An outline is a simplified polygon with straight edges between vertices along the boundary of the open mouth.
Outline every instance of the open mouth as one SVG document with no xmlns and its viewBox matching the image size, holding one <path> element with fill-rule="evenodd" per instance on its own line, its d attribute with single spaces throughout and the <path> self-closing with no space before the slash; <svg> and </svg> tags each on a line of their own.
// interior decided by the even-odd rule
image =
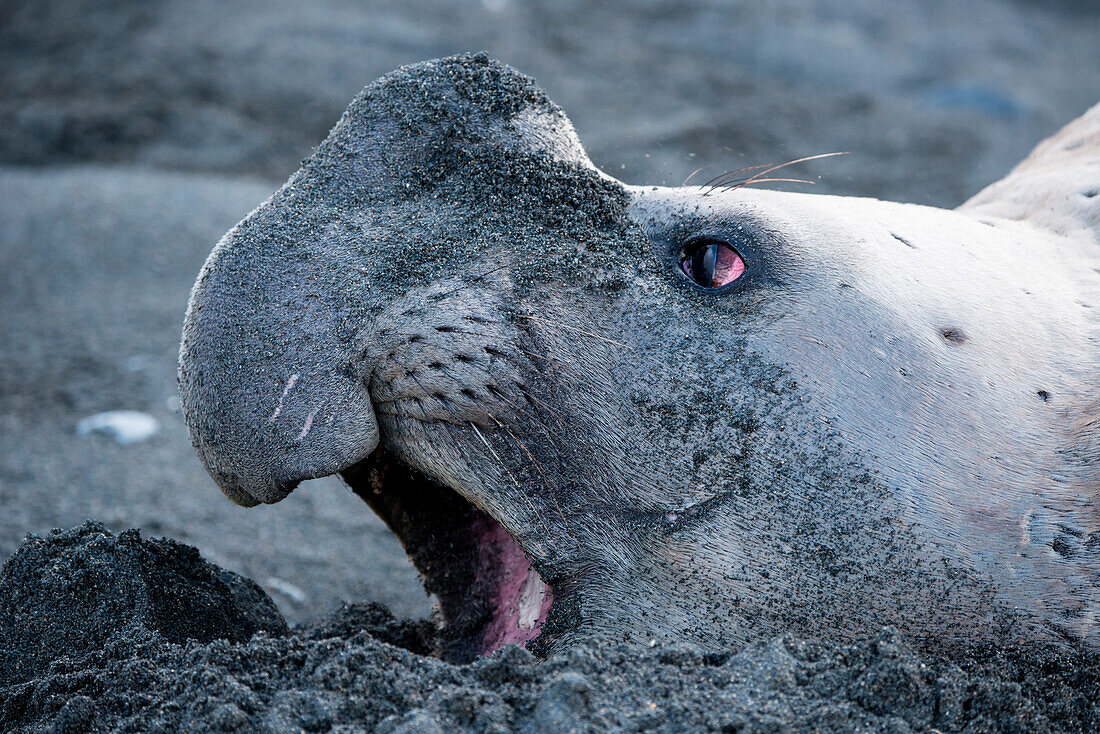
<svg viewBox="0 0 1100 734">
<path fill-rule="evenodd" d="M 451 662 L 465 663 L 509 644 L 523 645 L 539 637 L 553 602 L 553 591 L 542 579 L 521 547 L 496 520 L 450 489 L 380 449 L 341 474 L 353 491 L 368 503 L 398 537 L 423 580 L 425 589 L 436 598 L 441 616 L 440 655 Z"/>
</svg>

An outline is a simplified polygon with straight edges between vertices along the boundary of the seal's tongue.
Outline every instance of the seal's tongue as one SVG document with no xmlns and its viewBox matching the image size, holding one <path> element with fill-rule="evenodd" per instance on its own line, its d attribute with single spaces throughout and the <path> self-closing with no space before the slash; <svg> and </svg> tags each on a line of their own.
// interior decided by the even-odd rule
<svg viewBox="0 0 1100 734">
<path fill-rule="evenodd" d="M 486 517 L 475 522 L 472 528 L 480 546 L 478 579 L 488 588 L 495 589 L 489 602 L 490 620 L 483 629 L 483 655 L 509 644 L 521 645 L 538 637 L 553 600 L 552 591 L 543 581 L 515 540 L 499 524 Z"/>
</svg>

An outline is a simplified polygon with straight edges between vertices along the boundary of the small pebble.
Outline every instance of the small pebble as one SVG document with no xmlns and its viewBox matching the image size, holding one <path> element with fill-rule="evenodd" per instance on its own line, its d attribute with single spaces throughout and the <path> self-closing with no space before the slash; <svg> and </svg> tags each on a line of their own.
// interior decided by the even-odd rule
<svg viewBox="0 0 1100 734">
<path fill-rule="evenodd" d="M 298 603 L 304 603 L 308 598 L 307 593 L 297 586 L 285 580 L 275 577 L 269 577 L 264 581 L 264 586 L 273 591 L 280 593 Z"/>
<path fill-rule="evenodd" d="M 94 433 L 108 436 L 121 445 L 126 445 L 147 440 L 159 431 L 159 423 L 154 417 L 144 412 L 124 410 L 101 412 L 84 418 L 77 423 L 76 431 L 79 436 L 87 436 Z"/>
</svg>

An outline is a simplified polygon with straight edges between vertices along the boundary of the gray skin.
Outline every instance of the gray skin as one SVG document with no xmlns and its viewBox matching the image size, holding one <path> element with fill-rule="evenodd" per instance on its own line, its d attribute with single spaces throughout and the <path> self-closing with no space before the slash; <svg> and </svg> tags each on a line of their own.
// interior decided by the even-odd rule
<svg viewBox="0 0 1100 734">
<path fill-rule="evenodd" d="M 683 640 L 720 648 L 784 630 L 848 641 L 891 623 L 913 638 L 949 644 L 994 636 L 1100 645 L 1100 411 L 1097 400 L 1100 341 L 1100 107 L 1042 146 L 1012 174 L 955 211 L 862 199 L 742 189 L 631 187 L 593 167 L 565 115 L 524 76 L 482 56 L 460 56 L 400 69 L 366 87 L 301 171 L 218 243 L 194 286 L 179 359 L 182 405 L 199 456 L 224 492 L 240 505 L 279 502 L 303 479 L 355 471 L 381 452 L 449 488 L 505 527 L 553 590 L 554 603 L 538 644 L 550 650 L 590 637 L 612 641 Z M 683 248 L 700 237 L 728 242 L 745 258 L 746 274 L 715 292 L 696 286 L 679 268 Z"/>
</svg>

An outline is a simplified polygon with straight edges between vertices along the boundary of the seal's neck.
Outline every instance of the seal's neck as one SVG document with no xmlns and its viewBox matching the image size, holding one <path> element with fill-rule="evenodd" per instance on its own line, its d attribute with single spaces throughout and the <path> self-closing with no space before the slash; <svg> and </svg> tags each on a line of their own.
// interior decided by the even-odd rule
<svg viewBox="0 0 1100 734">
<path fill-rule="evenodd" d="M 957 211 L 980 219 L 997 218 L 1022 221 L 1064 239 L 1071 253 L 1076 249 L 1081 259 L 1071 264 L 1083 285 L 1078 304 L 1091 310 L 1095 334 L 1092 343 L 1100 345 L 1100 103 L 1040 144 L 1005 178 L 990 185 L 961 206 Z M 1064 454 L 1069 471 L 1085 478 L 1088 493 L 1100 499 L 1100 388 L 1096 388 L 1071 419 L 1071 436 Z M 1096 356 L 1094 386 L 1100 386 L 1100 350 L 1098 345 Z"/>
<path fill-rule="evenodd" d="M 1079 242 L 1092 260 L 1092 266 L 1100 268 L 1100 103 L 1057 133 L 1039 144 L 1009 175 L 987 187 L 961 206 L 958 211 L 980 218 L 993 217 L 1027 222 L 1037 227 Z"/>
</svg>

